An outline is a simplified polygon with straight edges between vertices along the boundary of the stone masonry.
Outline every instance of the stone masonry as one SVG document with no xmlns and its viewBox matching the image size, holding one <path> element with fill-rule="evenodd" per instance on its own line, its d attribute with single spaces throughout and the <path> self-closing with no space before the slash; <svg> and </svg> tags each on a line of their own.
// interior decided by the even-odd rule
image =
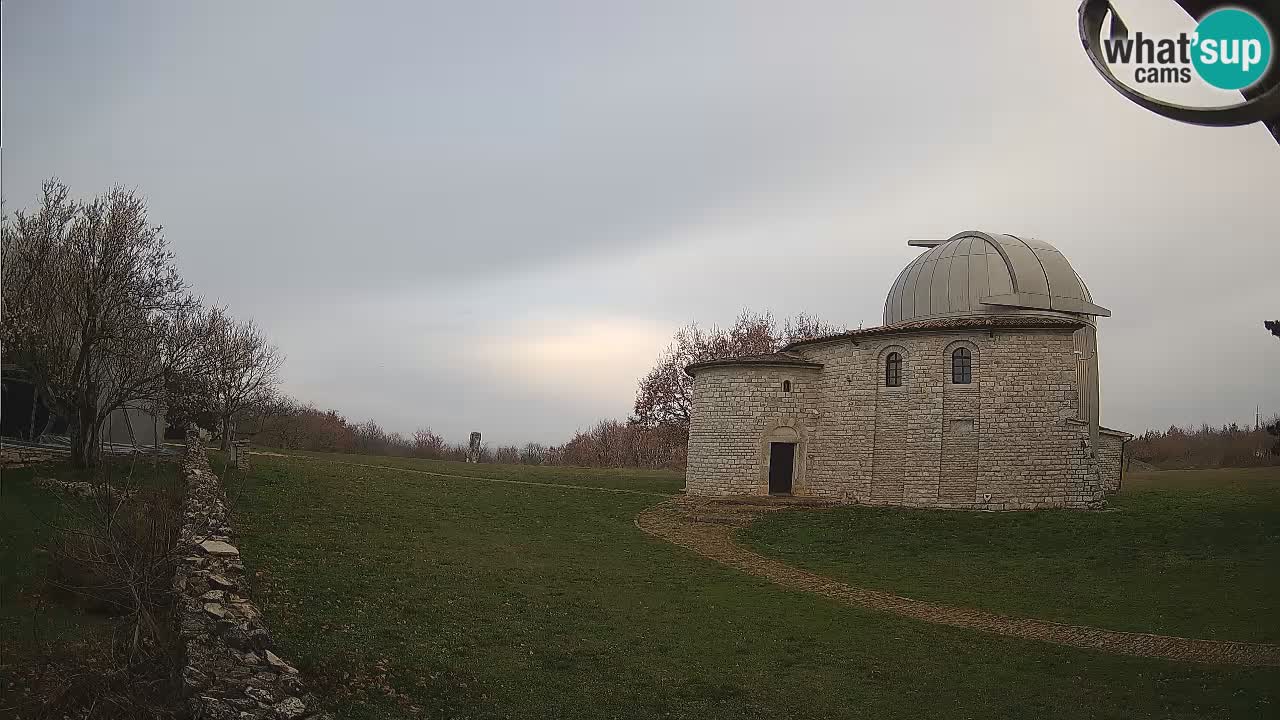
<svg viewBox="0 0 1280 720">
<path fill-rule="evenodd" d="M 787 443 L 795 451 L 789 486 L 792 495 L 852 503 L 983 510 L 1102 507 L 1105 494 L 1119 489 L 1124 435 L 1100 426 L 1097 320 L 1112 313 L 1096 303 L 1063 252 L 1041 239 L 967 229 L 944 240 L 916 239 L 907 244 L 925 250 L 901 271 L 886 296 L 882 326 L 794 342 L 779 352 L 698 362 L 685 369 L 694 379 L 686 490 L 691 496 L 768 495 L 772 446 L 778 450 L 775 491 L 786 493 Z M 952 377 L 955 353 L 971 366 L 971 377 Z"/>
<path fill-rule="evenodd" d="M 236 440 L 231 443 L 231 454 L 234 465 L 238 471 L 246 472 L 250 469 L 249 440 Z"/>
<path fill-rule="evenodd" d="M 864 339 L 855 333 L 792 349 L 798 366 L 726 365 L 696 370 L 686 486 L 690 495 L 759 495 L 768 493 L 768 448 L 771 441 L 797 442 L 792 494 L 852 503 L 991 510 L 1101 507 L 1105 492 L 1118 486 L 1119 432 L 1103 436 L 1098 459 L 1090 452 L 1089 425 L 1077 421 L 1080 411 L 1073 325 L 957 331 L 888 328 Z M 951 383 L 951 352 L 958 347 L 968 348 L 973 359 L 972 384 Z M 902 355 L 902 386 L 885 387 L 883 366 L 890 351 Z"/>
<path fill-rule="evenodd" d="M 332 716 L 322 711 L 319 699 L 305 688 L 298 671 L 274 652 L 272 640 L 258 609 L 246 595 L 245 568 L 235 547 L 221 482 L 211 470 L 198 436 L 189 436 L 183 469 L 187 485 L 177 567 L 173 584 L 176 598 L 176 623 L 186 653 L 182 679 L 190 716 L 194 720 L 332 720 Z"/>
<path fill-rule="evenodd" d="M 1104 429 L 1100 432 L 1098 462 L 1099 472 L 1104 488 L 1108 494 L 1118 492 L 1122 483 L 1124 445 L 1129 435 L 1115 431 Z"/>
</svg>

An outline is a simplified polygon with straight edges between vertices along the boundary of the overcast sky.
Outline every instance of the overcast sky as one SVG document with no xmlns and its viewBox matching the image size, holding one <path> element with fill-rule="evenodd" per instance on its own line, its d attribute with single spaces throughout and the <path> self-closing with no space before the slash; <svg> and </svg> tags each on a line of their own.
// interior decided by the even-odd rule
<svg viewBox="0 0 1280 720">
<path fill-rule="evenodd" d="M 684 322 L 729 323 L 743 306 L 785 315 L 806 311 L 852 327 L 877 325 L 895 274 L 918 253 L 905 240 L 979 229 L 1039 237 L 1059 246 L 1113 317 L 1100 322 L 1103 424 L 1131 431 L 1189 423 L 1252 422 L 1255 405 L 1280 412 L 1280 344 L 1260 324 L 1280 314 L 1280 148 L 1261 126 L 1218 130 L 1180 125 L 1129 104 L 1096 75 L 1079 45 L 1076 2 L 691 2 L 83 2 L 4 0 L 3 11 L 3 191 L 8 209 L 32 206 L 42 179 L 56 175 L 86 196 L 119 182 L 143 192 L 196 292 L 262 324 L 287 355 L 284 388 L 296 397 L 404 432 L 429 425 L 455 442 L 480 429 L 489 443 L 558 442 L 597 419 L 629 413 L 637 379 Z M 1156 23 L 1177 23 L 1168 0 L 1117 2 Z"/>
</svg>

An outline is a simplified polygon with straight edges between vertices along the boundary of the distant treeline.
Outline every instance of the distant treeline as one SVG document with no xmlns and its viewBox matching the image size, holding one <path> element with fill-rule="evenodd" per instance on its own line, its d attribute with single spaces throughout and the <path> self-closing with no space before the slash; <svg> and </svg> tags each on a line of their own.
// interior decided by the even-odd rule
<svg viewBox="0 0 1280 720">
<path fill-rule="evenodd" d="M 1205 425 L 1197 429 L 1172 426 L 1165 431 L 1148 431 L 1127 444 L 1128 455 L 1133 459 L 1164 469 L 1223 467 L 1239 467 L 1280 465 L 1280 415 L 1274 415 L 1259 429 L 1240 426 L 1234 423 L 1217 428 Z"/>
<path fill-rule="evenodd" d="M 335 410 L 324 410 L 285 399 L 263 414 L 246 420 L 240 427 L 253 433 L 254 445 L 280 448 L 462 461 L 466 456 L 466 445 L 448 442 L 427 427 L 409 435 L 387 431 L 375 421 L 353 422 Z M 480 462 L 513 464 L 684 469 L 686 460 L 687 430 L 672 426 L 647 427 L 635 422 L 602 419 L 588 429 L 578 431 L 563 445 L 526 444 L 497 446 L 482 445 Z M 1280 415 L 1275 415 L 1258 430 L 1233 424 L 1216 428 L 1204 425 L 1197 429 L 1173 427 L 1163 431 L 1148 431 L 1127 443 L 1126 457 L 1161 468 L 1234 467 L 1280 465 Z"/>
<path fill-rule="evenodd" d="M 254 445 L 290 449 L 352 453 L 460 461 L 466 459 L 467 447 L 461 443 L 449 443 L 429 428 L 420 429 L 411 435 L 387 431 L 375 421 L 353 422 L 335 410 L 321 410 L 312 405 L 284 399 L 241 423 L 240 427 L 252 435 Z M 683 468 L 688 434 L 674 428 L 650 428 L 614 420 L 601 420 L 588 429 L 579 431 L 565 444 L 554 446 L 532 443 L 500 446 L 482 445 L 479 461 L 512 464 L 612 467 Z"/>
</svg>

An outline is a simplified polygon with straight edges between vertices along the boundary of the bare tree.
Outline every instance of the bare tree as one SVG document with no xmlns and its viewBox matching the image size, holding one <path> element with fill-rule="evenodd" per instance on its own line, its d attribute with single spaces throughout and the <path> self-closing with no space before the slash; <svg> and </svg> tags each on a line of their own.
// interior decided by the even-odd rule
<svg viewBox="0 0 1280 720">
<path fill-rule="evenodd" d="M 318 412 L 311 408 L 306 408 L 291 398 L 285 397 L 278 397 L 260 407 L 262 414 L 259 419 L 259 432 L 274 427 L 277 431 L 282 446 L 286 448 L 301 447 L 305 434 L 304 424 L 301 420 L 305 414 Z"/>
<path fill-rule="evenodd" d="M 101 425 L 118 408 L 156 402 L 163 396 L 165 380 L 174 369 L 197 360 L 187 320 L 198 306 L 178 274 L 160 227 L 149 223 L 144 199 L 119 186 L 87 202 L 71 201 L 67 187 L 52 179 L 44 184 L 40 207 L 32 213 L 17 212 L 13 223 L 4 223 L 4 304 L 3 337 L 6 353 L 29 371 L 45 404 L 70 418 L 72 431 L 72 461 L 79 466 L 96 466 Z"/>
<path fill-rule="evenodd" d="M 501 446 L 493 450 L 492 461 L 501 464 L 516 464 L 520 462 L 520 449 L 514 446 Z"/>
<path fill-rule="evenodd" d="M 259 328 L 251 321 L 239 322 L 230 317 L 223 308 L 215 307 L 207 311 L 203 322 L 206 327 L 204 348 L 205 362 L 208 368 L 206 392 L 210 408 L 219 421 L 221 429 L 221 449 L 229 449 L 235 423 L 242 413 L 253 407 L 268 405 L 275 395 L 278 384 L 278 372 L 283 360 L 277 348 L 269 343 Z"/>
<path fill-rule="evenodd" d="M 261 444 L 293 449 L 343 451 L 355 448 L 355 426 L 334 410 L 324 412 L 309 404 L 304 404 L 286 396 L 277 395 L 270 402 L 254 404 L 244 412 L 248 417 L 243 422 L 250 422 L 256 426 L 257 438 Z"/>
<path fill-rule="evenodd" d="M 414 434 L 412 442 L 413 448 L 412 454 L 416 457 L 432 459 L 443 459 L 446 455 L 448 450 L 447 445 L 443 438 L 428 427 L 417 430 Z"/>
<path fill-rule="evenodd" d="M 540 465 L 545 464 L 548 452 L 548 449 L 540 443 L 530 442 L 521 449 L 519 461 L 521 464 L 534 465 Z"/>
<path fill-rule="evenodd" d="M 29 423 L 31 440 L 38 436 L 34 427 L 39 400 L 52 407 L 56 402 L 50 386 L 49 364 L 39 361 L 57 338 L 40 339 L 38 335 L 48 320 L 44 315 L 47 289 L 46 285 L 55 251 L 66 244 L 70 226 L 78 207 L 70 200 L 68 188 L 52 178 L 43 184 L 40 206 L 31 213 L 17 212 L 13 221 L 6 215 L 0 225 L 0 269 L 3 292 L 3 310 L 0 314 L 0 329 L 4 355 L 27 370 L 35 391 Z"/>
<path fill-rule="evenodd" d="M 793 317 L 786 319 L 778 340 L 780 347 L 796 342 L 845 332 L 847 328 L 827 323 L 816 316 L 803 312 Z"/>
<path fill-rule="evenodd" d="M 830 325 L 810 315 L 802 314 L 786 321 L 780 331 L 771 313 L 758 314 L 744 309 L 730 329 L 712 328 L 706 331 L 693 323 L 676 331 L 671 343 L 659 357 L 654 367 L 639 383 L 632 421 L 646 427 L 667 427 L 688 428 L 693 402 L 692 392 L 693 382 L 684 371 L 685 367 L 696 362 L 774 352 L 791 342 L 840 332 L 844 329 Z"/>
<path fill-rule="evenodd" d="M 383 427 L 370 417 L 366 422 L 353 425 L 355 449 L 364 454 L 379 454 L 386 450 L 388 436 Z"/>
</svg>

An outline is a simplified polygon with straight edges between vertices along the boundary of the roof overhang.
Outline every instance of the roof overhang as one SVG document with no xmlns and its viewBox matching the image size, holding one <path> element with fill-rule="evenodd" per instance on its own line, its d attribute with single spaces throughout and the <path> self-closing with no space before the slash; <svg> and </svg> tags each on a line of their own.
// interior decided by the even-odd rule
<svg viewBox="0 0 1280 720">
<path fill-rule="evenodd" d="M 934 318 L 898 324 L 861 329 L 815 338 L 793 342 L 783 348 L 783 353 L 797 347 L 845 341 L 856 342 L 861 339 L 882 336 L 934 332 L 952 333 L 968 331 L 1027 330 L 1054 330 L 1071 333 L 1087 325 L 1083 320 L 1064 316 L 1013 315 L 988 315 L 944 318 Z"/>
<path fill-rule="evenodd" d="M 1118 437 L 1126 441 L 1132 440 L 1135 436 L 1131 433 L 1106 427 L 1099 425 L 1099 430 L 1100 434 L 1114 437 Z M 1075 418 L 1066 418 L 1066 424 L 1086 427 L 1090 426 L 1088 422 Z"/>
<path fill-rule="evenodd" d="M 726 367 L 780 368 L 804 370 L 820 370 L 823 366 L 822 364 L 801 360 L 790 360 L 782 359 L 770 361 L 755 360 L 740 358 L 727 358 L 690 364 L 684 368 L 684 372 L 691 377 L 695 377 L 697 372 L 706 369 Z"/>
<path fill-rule="evenodd" d="M 1112 311 L 1082 299 L 1057 296 L 1052 297 L 1033 293 L 1020 293 L 981 297 L 980 302 L 991 305 L 1020 308 L 1050 310 L 1095 316 L 1110 317 Z"/>
</svg>

